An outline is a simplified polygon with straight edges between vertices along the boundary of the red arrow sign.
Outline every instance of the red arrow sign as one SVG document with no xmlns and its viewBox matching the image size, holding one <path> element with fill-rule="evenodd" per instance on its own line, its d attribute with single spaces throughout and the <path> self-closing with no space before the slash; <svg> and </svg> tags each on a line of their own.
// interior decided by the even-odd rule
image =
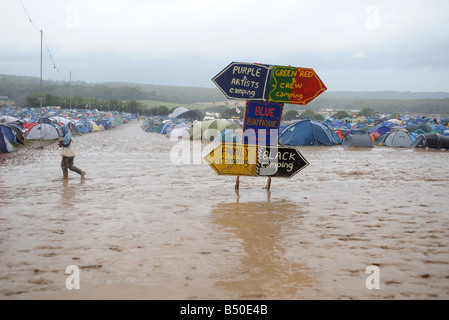
<svg viewBox="0 0 449 320">
<path fill-rule="evenodd" d="M 311 101 L 327 89 L 324 84 L 312 68 L 302 68 L 279 66 L 273 66 L 268 97 L 267 101 L 272 102 L 298 104 L 305 105 Z"/>
</svg>

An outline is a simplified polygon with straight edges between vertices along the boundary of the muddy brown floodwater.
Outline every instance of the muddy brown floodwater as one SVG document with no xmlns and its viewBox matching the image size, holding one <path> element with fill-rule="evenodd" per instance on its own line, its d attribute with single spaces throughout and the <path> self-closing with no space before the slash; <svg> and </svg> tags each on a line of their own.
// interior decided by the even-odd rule
<svg viewBox="0 0 449 320">
<path fill-rule="evenodd" d="M 384 147 L 350 150 L 339 147 L 302 147 L 298 148 L 311 165 L 290 179 L 273 178 L 270 193 L 263 189 L 267 179 L 259 177 L 241 177 L 239 193 L 234 190 L 235 177 L 218 176 L 206 163 L 199 163 L 198 150 L 205 152 L 211 147 L 207 142 L 192 147 L 191 164 L 179 164 L 179 153 L 172 153 L 177 144 L 164 136 L 143 131 L 136 120 L 114 129 L 77 136 L 78 152 L 74 163 L 87 172 L 85 181 L 71 171 L 69 180 L 63 182 L 58 148 L 54 142 L 44 142 L 43 149 L 36 143 L 13 153 L 0 155 L 0 298 L 5 299 L 385 299 L 449 299 L 449 212 L 447 208 L 449 184 L 449 151 L 397 149 Z M 80 289 L 68 290 L 66 268 L 71 265 L 79 268 Z M 379 279 L 379 289 L 373 288 L 374 279 Z M 367 274 L 367 266 L 379 268 Z"/>
</svg>

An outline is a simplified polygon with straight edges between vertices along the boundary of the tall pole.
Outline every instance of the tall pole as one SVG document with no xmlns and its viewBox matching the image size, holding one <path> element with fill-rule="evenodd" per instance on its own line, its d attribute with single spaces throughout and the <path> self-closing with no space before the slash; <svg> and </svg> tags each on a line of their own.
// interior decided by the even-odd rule
<svg viewBox="0 0 449 320">
<path fill-rule="evenodd" d="M 42 108 L 43 93 L 42 84 L 42 56 L 43 38 L 43 30 L 40 30 L 41 36 L 41 44 L 40 61 L 40 108 Z"/>
<path fill-rule="evenodd" d="M 40 106 L 41 118 L 42 120 L 42 102 L 43 98 L 42 79 L 42 57 L 43 39 L 43 31 L 42 29 L 40 30 L 41 36 L 41 43 L 40 62 L 40 102 Z M 41 119 L 40 141 L 40 146 L 42 147 L 42 134 L 43 125 L 42 121 Z"/>
<path fill-rule="evenodd" d="M 70 100 L 69 105 L 71 110 L 71 70 L 70 72 L 70 86 L 69 84 L 70 92 Z"/>
</svg>

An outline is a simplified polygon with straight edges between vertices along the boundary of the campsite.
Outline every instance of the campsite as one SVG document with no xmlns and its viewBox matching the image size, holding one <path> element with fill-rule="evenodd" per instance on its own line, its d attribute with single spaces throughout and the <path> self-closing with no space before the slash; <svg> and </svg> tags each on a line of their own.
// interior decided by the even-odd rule
<svg viewBox="0 0 449 320">
<path fill-rule="evenodd" d="M 192 157 L 198 142 L 203 155 L 214 143 L 239 139 L 239 124 L 228 120 L 195 125 L 202 132 L 198 136 L 190 134 L 196 120 L 175 118 L 152 117 L 136 120 L 135 115 L 91 111 L 69 114 L 70 110 L 55 110 L 61 114 L 39 114 L 39 118 L 62 116 L 76 122 L 85 119 L 101 128 L 103 122 L 110 125 L 109 129 L 76 133 L 78 155 L 75 162 L 88 172 L 84 181 L 72 174 L 65 182 L 61 175 L 59 149 L 54 140 L 25 140 L 26 146 L 10 142 L 15 151 L 0 154 L 0 198 L 1 218 L 0 250 L 5 258 L 0 266 L 0 297 L 4 299 L 236 299 L 244 300 L 275 299 L 449 299 L 448 282 L 449 220 L 446 212 L 449 152 L 444 149 L 445 137 L 430 121 L 412 120 L 423 124 L 415 134 L 416 147 L 388 146 L 404 139 L 405 130 L 413 121 L 387 122 L 354 126 L 338 121 L 316 123 L 306 119 L 281 124 L 280 143 L 295 143 L 310 165 L 291 179 L 274 178 L 270 190 L 264 190 L 265 179 L 258 177 L 241 177 L 239 192 L 234 189 L 235 177 L 218 176 L 206 163 L 175 164 L 169 156 L 180 139 L 190 143 Z M 81 289 L 68 291 L 66 267 L 73 265 L 79 267 Z M 380 271 L 380 290 L 367 290 L 367 266 L 377 266 Z M 396 136 L 375 143 L 384 133 L 402 132 Z M 370 137 L 371 144 L 367 145 L 358 145 L 356 137 Z M 306 129 L 309 135 L 299 140 L 295 133 Z M 342 146 L 345 137 L 350 135 L 349 147 Z M 395 126 L 404 127 L 399 130 L 389 130 Z M 12 133 L 4 130 L 6 139 Z M 25 118 L 29 110 L 22 110 Z"/>
<path fill-rule="evenodd" d="M 340 145 L 345 148 L 371 148 L 377 146 L 382 146 L 398 148 L 427 148 L 443 150 L 449 150 L 449 122 L 448 118 L 434 117 L 429 118 L 418 116 L 401 116 L 392 120 L 387 115 L 370 117 L 364 117 L 341 119 L 330 118 L 323 121 L 312 120 L 307 118 L 294 121 L 283 121 L 278 132 L 278 145 L 295 146 L 336 146 Z M 147 132 L 162 134 L 173 140 L 184 138 L 195 140 L 212 141 L 217 139 L 226 142 L 235 142 L 244 140 L 245 135 L 241 123 L 232 119 L 225 119 L 201 120 L 201 111 L 179 107 L 167 116 L 149 116 L 142 124 L 142 129 Z M 418 140 L 424 143 L 414 143 Z"/>
<path fill-rule="evenodd" d="M 50 141 L 59 139 L 62 133 L 60 129 L 61 125 L 67 125 L 73 135 L 79 135 L 99 131 L 107 130 L 128 122 L 130 120 L 135 117 L 129 113 L 109 112 L 100 112 L 97 110 L 86 110 L 51 108 L 26 108 L 10 107 L 4 109 L 0 115 L 0 153 L 6 153 L 15 151 L 14 146 L 19 147 L 25 145 L 27 141 Z"/>
</svg>

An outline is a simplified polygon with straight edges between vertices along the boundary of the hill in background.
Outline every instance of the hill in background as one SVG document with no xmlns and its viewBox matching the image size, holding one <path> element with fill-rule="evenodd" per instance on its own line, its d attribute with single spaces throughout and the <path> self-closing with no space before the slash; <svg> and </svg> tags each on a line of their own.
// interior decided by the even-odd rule
<svg viewBox="0 0 449 320">
<path fill-rule="evenodd" d="M 245 101 L 235 100 L 227 100 L 218 88 L 209 88 L 170 86 L 119 82 L 88 83 L 81 81 L 61 81 L 43 80 L 43 93 L 64 97 L 75 97 L 90 98 L 105 101 L 109 100 L 140 101 L 150 108 L 156 105 L 164 105 L 171 109 L 178 106 L 184 106 L 206 110 L 217 111 L 227 107 L 244 106 Z M 449 92 L 410 92 L 380 91 L 370 92 L 326 91 L 306 106 L 285 104 L 284 110 L 292 109 L 301 110 L 309 109 L 317 111 L 324 110 L 332 111 L 343 110 L 361 110 L 365 108 L 370 108 L 381 113 L 396 113 L 449 115 Z M 25 106 L 26 97 L 40 92 L 40 78 L 36 77 L 19 76 L 0 74 L 0 96 L 7 96 L 19 106 Z"/>
</svg>

